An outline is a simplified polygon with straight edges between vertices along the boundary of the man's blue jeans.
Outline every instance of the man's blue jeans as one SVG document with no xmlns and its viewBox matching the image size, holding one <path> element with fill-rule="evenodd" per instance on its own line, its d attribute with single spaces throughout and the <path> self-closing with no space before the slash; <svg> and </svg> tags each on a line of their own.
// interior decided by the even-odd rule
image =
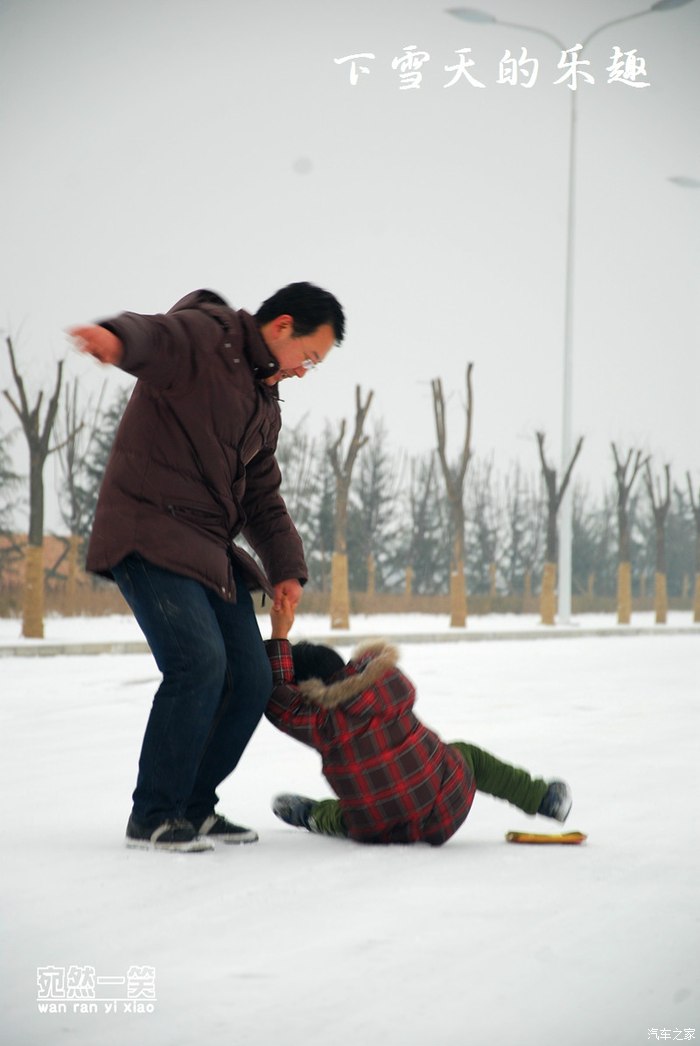
<svg viewBox="0 0 700 1046">
<path fill-rule="evenodd" d="M 217 804 L 216 786 L 234 770 L 263 713 L 272 689 L 271 671 L 249 593 L 239 572 L 234 568 L 238 602 L 228 604 L 203 584 L 160 568 L 133 553 L 112 569 L 113 576 L 145 635 L 163 678 L 153 702 L 140 756 L 137 784 L 133 796 L 133 819 L 147 827 L 156 827 L 167 818 L 186 818 L 197 828 Z"/>
</svg>

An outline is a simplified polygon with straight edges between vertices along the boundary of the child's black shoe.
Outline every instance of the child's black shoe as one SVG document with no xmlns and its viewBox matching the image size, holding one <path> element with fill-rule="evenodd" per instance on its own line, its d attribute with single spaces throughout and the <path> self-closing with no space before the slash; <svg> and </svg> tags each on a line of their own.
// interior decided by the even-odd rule
<svg viewBox="0 0 700 1046">
<path fill-rule="evenodd" d="M 538 814 L 563 822 L 567 819 L 572 805 L 572 795 L 569 787 L 565 782 L 553 779 L 550 783 L 537 811 Z"/>
<path fill-rule="evenodd" d="M 272 810 L 277 817 L 289 825 L 306 828 L 308 830 L 313 830 L 309 822 L 310 813 L 316 801 L 303 796 L 292 794 L 282 794 L 275 797 L 272 804 Z"/>
</svg>

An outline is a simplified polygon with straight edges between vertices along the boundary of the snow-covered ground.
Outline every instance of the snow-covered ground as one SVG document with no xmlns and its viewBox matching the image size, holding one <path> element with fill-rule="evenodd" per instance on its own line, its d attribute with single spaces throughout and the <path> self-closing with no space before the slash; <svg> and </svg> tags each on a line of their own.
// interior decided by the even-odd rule
<svg viewBox="0 0 700 1046">
<path fill-rule="evenodd" d="M 554 642 L 404 644 L 401 663 L 419 687 L 418 712 L 446 738 L 468 739 L 540 774 L 565 776 L 573 786 L 574 808 L 566 827 L 589 833 L 583 847 L 517 847 L 503 841 L 507 829 L 554 826 L 479 795 L 466 824 L 446 846 L 378 848 L 310 836 L 275 821 L 268 800 L 281 789 L 328 796 L 316 754 L 261 723 L 236 773 L 221 788 L 221 810 L 260 831 L 260 843 L 189 856 L 126 850 L 123 839 L 141 736 L 158 673 L 149 655 L 36 658 L 6 657 L 0 663 L 0 785 L 3 797 L 1 966 L 2 1040 L 10 1045 L 163 1046 L 406 1046 L 642 1044 L 667 1029 L 666 1039 L 700 1037 L 700 933 L 697 751 L 700 732 L 700 640 L 697 634 L 656 634 L 650 636 L 562 638 Z M 156 1001 L 140 998 L 143 1014 L 100 1001 L 97 1013 L 79 1012 L 85 1001 L 67 1000 L 65 1012 L 39 1012 L 36 970 L 49 966 L 57 976 L 92 966 L 97 978 L 125 978 L 133 966 L 154 968 Z M 47 638 L 70 640 L 75 623 L 48 619 Z M 115 637 L 116 619 L 91 619 L 91 638 Z M 0 636 L 17 641 L 17 622 L 2 621 Z M 99 999 L 127 993 L 125 988 L 98 985 Z M 486 627 L 487 619 L 472 618 L 468 628 Z M 320 618 L 307 632 L 328 628 Z"/>
<path fill-rule="evenodd" d="M 610 631 L 619 635 L 643 629 L 658 633 L 680 629 L 700 632 L 700 626 L 693 624 L 691 611 L 671 611 L 668 616 L 668 625 L 655 626 L 653 611 L 634 614 L 630 626 L 618 626 L 615 614 L 585 614 L 574 617 L 569 625 L 558 625 L 553 628 L 542 626 L 538 614 L 495 614 L 470 616 L 465 630 L 457 630 L 450 628 L 448 615 L 422 614 L 351 615 L 349 638 L 367 635 L 416 636 L 441 636 L 451 639 L 494 634 L 530 634 L 545 636 L 568 630 L 576 634 Z M 0 654 L 3 647 L 22 645 L 28 647 L 61 643 L 72 645 L 104 642 L 121 643 L 144 640 L 142 634 L 133 616 L 113 615 L 69 618 L 58 616 L 46 616 L 44 640 L 23 639 L 21 635 L 21 620 L 14 618 L 0 618 Z M 329 616 L 299 613 L 295 626 L 296 637 L 332 636 Z M 268 617 L 263 614 L 259 618 L 264 637 L 268 636 Z"/>
</svg>

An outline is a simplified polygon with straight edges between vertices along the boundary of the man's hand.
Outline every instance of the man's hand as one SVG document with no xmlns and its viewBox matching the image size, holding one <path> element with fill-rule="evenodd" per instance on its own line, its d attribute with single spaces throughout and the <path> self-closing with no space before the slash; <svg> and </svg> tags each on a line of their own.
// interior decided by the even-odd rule
<svg viewBox="0 0 700 1046">
<path fill-rule="evenodd" d="M 302 593 L 302 587 L 297 579 L 291 579 L 279 583 L 273 587 L 274 594 L 273 597 L 273 608 L 278 611 L 281 607 L 281 602 L 284 597 L 290 602 L 292 612 L 296 609 L 300 601 Z"/>
<path fill-rule="evenodd" d="M 91 355 L 104 364 L 119 365 L 123 358 L 123 346 L 121 340 L 105 328 L 96 325 L 78 326 L 69 329 L 68 333 L 73 339 L 77 349 Z"/>
<path fill-rule="evenodd" d="M 295 619 L 294 610 L 289 600 L 286 596 L 282 596 L 280 600 L 279 606 L 273 605 L 271 609 L 272 639 L 287 639 Z"/>
</svg>

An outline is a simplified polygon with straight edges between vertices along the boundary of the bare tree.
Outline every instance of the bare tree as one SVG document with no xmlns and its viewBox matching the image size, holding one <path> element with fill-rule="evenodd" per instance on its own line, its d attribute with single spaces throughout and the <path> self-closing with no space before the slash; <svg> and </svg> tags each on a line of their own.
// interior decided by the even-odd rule
<svg viewBox="0 0 700 1046">
<path fill-rule="evenodd" d="M 666 623 L 668 610 L 667 575 L 665 529 L 671 501 L 670 465 L 664 465 L 665 485 L 663 491 L 661 480 L 657 477 L 655 490 L 649 459 L 645 464 L 645 478 L 647 490 L 650 499 L 655 531 L 655 620 L 657 624 Z"/>
<path fill-rule="evenodd" d="M 442 590 L 449 577 L 450 542 L 449 537 L 450 529 L 444 506 L 444 501 L 438 489 L 435 468 L 435 452 L 431 451 L 424 458 L 411 460 L 408 499 L 410 518 L 410 537 L 408 546 L 406 574 L 406 593 L 409 597 L 412 592 L 433 594 Z"/>
<path fill-rule="evenodd" d="M 402 453 L 394 454 L 388 446 L 386 426 L 380 418 L 374 425 L 369 438 L 358 457 L 349 507 L 348 524 L 348 553 L 350 585 L 355 591 L 365 589 L 370 596 L 378 589 L 385 591 L 395 590 L 403 585 L 405 565 L 404 530 L 404 516 L 398 508 L 404 485 L 404 458 Z"/>
<path fill-rule="evenodd" d="M 290 515 L 302 537 L 306 537 L 311 505 L 315 487 L 316 469 L 316 446 L 306 427 L 307 419 L 305 415 L 295 426 L 282 429 L 276 456 L 282 475 L 282 483 L 281 490 Z"/>
<path fill-rule="evenodd" d="M 78 383 L 75 379 L 72 385 L 64 388 L 63 408 L 56 426 L 59 437 L 58 453 L 63 477 L 63 485 L 59 495 L 60 510 L 64 523 L 69 530 L 65 552 L 67 566 L 64 611 L 69 616 L 75 614 L 77 609 L 77 584 L 80 549 L 90 516 L 90 499 L 84 483 L 86 463 L 102 419 L 101 406 L 106 386 L 104 382 L 90 420 L 91 405 L 89 401 L 84 407 L 79 404 Z"/>
<path fill-rule="evenodd" d="M 604 486 L 601 500 L 596 502 L 590 496 L 586 485 L 576 483 L 573 494 L 573 584 L 576 592 L 585 593 L 590 600 L 597 596 L 614 596 L 617 582 L 617 529 L 615 517 L 616 494 L 610 485 Z"/>
<path fill-rule="evenodd" d="M 366 417 L 374 394 L 370 391 L 364 404 L 362 402 L 360 385 L 355 390 L 356 407 L 354 432 L 344 458 L 342 448 L 346 432 L 345 418 L 341 423 L 339 435 L 328 451 L 336 482 L 334 541 L 331 584 L 331 629 L 345 629 L 349 627 L 349 589 L 348 578 L 347 533 L 349 494 L 353 468 L 357 455 L 369 438 L 362 435 Z"/>
<path fill-rule="evenodd" d="M 333 438 L 329 424 L 325 424 L 322 440 L 323 452 L 319 450 L 315 458 L 316 469 L 314 479 L 314 489 L 310 504 L 310 514 L 307 522 L 306 549 L 311 583 L 324 593 L 330 589 L 331 582 L 335 524 L 335 495 L 336 481 L 329 455 L 326 448 L 331 444 Z"/>
<path fill-rule="evenodd" d="M 100 412 L 99 423 L 90 442 L 83 464 L 83 476 L 81 482 L 85 499 L 85 508 L 80 517 L 80 528 L 81 537 L 87 537 L 91 531 L 104 475 L 118 429 L 131 392 L 129 388 L 117 388 L 111 402 Z"/>
<path fill-rule="evenodd" d="M 467 365 L 466 378 L 467 400 L 465 406 L 466 423 L 464 440 L 461 453 L 455 465 L 451 466 L 447 459 L 446 445 L 447 437 L 444 399 L 441 380 L 437 378 L 432 381 L 433 404 L 437 438 L 437 450 L 445 484 L 450 512 L 452 541 L 450 576 L 451 627 L 465 627 L 467 619 L 467 595 L 465 571 L 465 524 L 464 491 L 466 473 L 471 456 L 471 447 L 473 412 L 472 362 Z"/>
<path fill-rule="evenodd" d="M 29 451 L 29 516 L 28 541 L 25 557 L 25 579 L 23 609 L 23 636 L 33 638 L 44 638 L 44 574 L 43 570 L 44 492 L 43 471 L 46 460 L 50 453 L 49 444 L 58 408 L 62 380 L 63 360 L 57 364 L 56 382 L 42 422 L 41 410 L 44 393 L 40 392 L 33 407 L 29 405 L 23 379 L 18 371 L 12 341 L 9 335 L 6 340 L 14 382 L 17 392 L 17 400 L 8 390 L 4 390 L 4 395 L 19 419 L 25 435 Z"/>
<path fill-rule="evenodd" d="M 532 577 L 541 557 L 542 527 L 544 508 L 541 484 L 536 478 L 523 476 L 519 464 L 515 464 L 512 477 L 507 475 L 505 483 L 505 499 L 507 523 L 507 534 L 505 551 L 507 587 L 510 594 L 522 591 L 522 608 L 525 613 L 530 610 L 532 595 Z"/>
<path fill-rule="evenodd" d="M 12 433 L 8 434 L 0 432 L 0 580 L 6 569 L 22 559 L 23 551 L 22 545 L 18 541 L 15 533 L 14 518 L 18 505 L 19 500 L 17 495 L 21 482 L 21 478 L 14 470 L 8 448 L 13 437 Z"/>
<path fill-rule="evenodd" d="M 572 577 L 573 591 L 590 599 L 594 597 L 596 586 L 601 584 L 600 568 L 604 566 L 605 552 L 608 539 L 608 528 L 605 524 L 608 518 L 605 512 L 601 513 L 591 497 L 588 485 L 584 483 L 575 483 L 572 492 L 572 558 L 573 568 Z M 601 515 L 604 524 L 601 528 Z"/>
<path fill-rule="evenodd" d="M 638 473 L 647 463 L 648 458 L 643 460 L 641 451 L 630 449 L 624 463 L 614 442 L 611 444 L 615 463 L 615 476 L 617 487 L 618 549 L 617 610 L 619 624 L 629 624 L 631 619 L 632 592 L 631 571 L 631 531 L 630 494 Z"/>
<path fill-rule="evenodd" d="M 544 453 L 545 434 L 537 431 L 536 436 L 538 444 L 541 466 L 547 492 L 547 517 L 545 555 L 540 601 L 541 622 L 549 626 L 554 624 L 556 597 L 556 579 L 558 543 L 557 528 L 557 516 L 561 502 L 570 481 L 573 468 L 583 445 L 583 437 L 579 438 L 571 460 L 567 468 L 560 486 L 558 488 L 556 470 L 547 464 Z"/>
<path fill-rule="evenodd" d="M 487 607 L 492 607 L 497 591 L 497 584 L 500 562 L 504 552 L 502 547 L 504 514 L 499 481 L 494 474 L 493 456 L 486 459 L 476 458 L 470 474 L 467 496 L 467 573 L 472 591 L 489 597 Z"/>
<path fill-rule="evenodd" d="M 694 492 L 690 472 L 686 472 L 686 476 L 688 487 L 691 508 L 695 524 L 694 574 L 694 584 L 693 617 L 694 622 L 700 622 L 700 486 L 698 489 L 697 498 Z"/>
</svg>

